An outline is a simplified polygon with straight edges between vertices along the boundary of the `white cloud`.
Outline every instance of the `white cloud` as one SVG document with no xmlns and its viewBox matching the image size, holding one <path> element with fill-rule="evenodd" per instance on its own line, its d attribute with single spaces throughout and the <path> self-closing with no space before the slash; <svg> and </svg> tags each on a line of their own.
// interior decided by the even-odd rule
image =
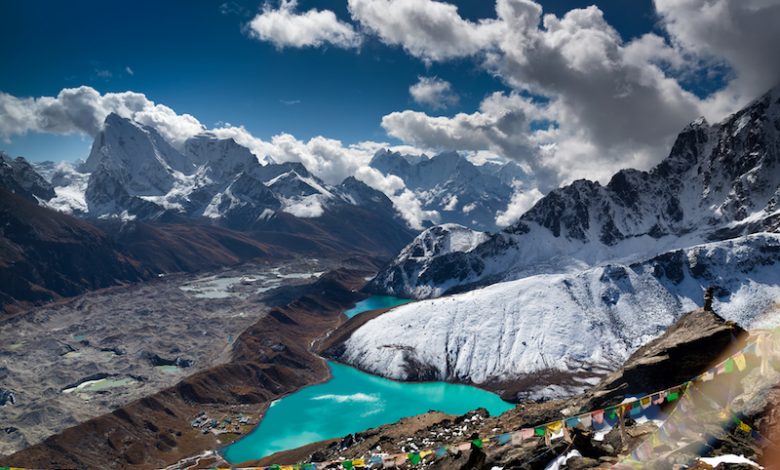
<svg viewBox="0 0 780 470">
<path fill-rule="evenodd" d="M 409 91 L 415 102 L 428 106 L 434 109 L 442 109 L 456 105 L 459 101 L 458 95 L 454 92 L 450 83 L 437 77 L 422 77 L 421 75 L 416 83 L 410 86 Z"/>
<path fill-rule="evenodd" d="M 715 117 L 720 117 L 735 110 L 767 89 L 777 84 L 780 79 L 780 56 L 777 52 L 777 45 L 780 41 L 780 0 L 654 0 L 655 7 L 663 25 L 677 48 L 705 62 L 704 66 L 722 63 L 728 65 L 732 70 L 734 75 L 726 88 L 707 99 L 706 112 Z"/>
<path fill-rule="evenodd" d="M 134 71 L 130 66 L 126 66 L 125 69 L 125 70 L 127 74 L 132 76 L 134 75 Z"/>
<path fill-rule="evenodd" d="M 348 0 L 348 7 L 353 19 L 361 24 L 364 29 L 376 35 L 384 44 L 402 46 L 409 54 L 427 61 L 437 61 L 474 55 L 490 45 L 496 32 L 492 25 L 495 21 L 489 20 L 477 23 L 465 20 L 458 14 L 457 7 L 449 3 L 427 0 Z"/>
<path fill-rule="evenodd" d="M 520 188 L 516 188 L 511 200 L 504 211 L 497 213 L 496 218 L 496 224 L 500 227 L 505 227 L 510 225 L 516 221 L 519 217 L 533 206 L 543 195 L 538 189 L 534 188 L 524 190 Z"/>
<path fill-rule="evenodd" d="M 296 13 L 297 0 L 281 0 L 279 8 L 275 9 L 268 4 L 264 6 L 262 12 L 256 15 L 250 22 L 248 26 L 251 35 L 258 39 L 270 42 L 278 48 L 293 47 L 317 47 L 325 45 L 331 45 L 342 48 L 355 48 L 360 46 L 361 37 L 350 24 L 340 21 L 332 11 L 311 9 L 303 13 Z"/>
<path fill-rule="evenodd" d="M 195 118 L 188 114 L 178 114 L 165 105 L 156 104 L 141 93 L 129 92 L 100 94 L 96 89 L 86 86 L 75 88 L 67 88 L 60 91 L 56 97 L 19 98 L 0 91 L 0 136 L 7 140 L 13 136 L 33 132 L 64 134 L 84 133 L 92 137 L 98 133 L 107 115 L 114 112 L 120 115 L 154 127 L 167 139 L 177 145 L 193 135 L 203 131 L 205 127 Z"/>
<path fill-rule="evenodd" d="M 364 34 L 374 35 L 384 44 L 402 47 L 407 53 L 428 63 L 470 57 L 513 89 L 513 93 L 493 95 L 485 99 L 477 112 L 435 117 L 409 110 L 393 112 L 383 118 L 382 124 L 389 134 L 409 144 L 426 148 L 486 151 L 517 160 L 535 172 L 544 188 L 582 177 L 606 180 L 615 170 L 625 167 L 649 168 L 665 156 L 674 137 L 684 125 L 702 114 L 716 122 L 780 80 L 780 56 L 774 51 L 780 39 L 780 0 L 655 0 L 656 11 L 671 40 L 651 32 L 626 42 L 595 6 L 573 9 L 560 17 L 544 13 L 541 4 L 532 0 L 495 0 L 496 18 L 477 21 L 464 19 L 453 4 L 432 0 L 348 0 L 349 12 Z M 701 99 L 684 87 L 685 80 L 724 65 L 732 69 L 733 77 L 725 88 Z M 409 90 L 416 101 L 436 108 L 444 107 L 431 84 L 423 79 Z M 539 105 L 524 97 L 530 95 L 542 96 L 548 104 Z"/>
</svg>

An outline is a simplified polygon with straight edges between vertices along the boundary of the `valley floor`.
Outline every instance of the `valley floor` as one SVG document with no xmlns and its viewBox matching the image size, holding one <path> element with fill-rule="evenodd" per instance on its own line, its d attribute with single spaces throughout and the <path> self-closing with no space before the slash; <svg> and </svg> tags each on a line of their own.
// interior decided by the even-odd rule
<svg viewBox="0 0 780 470">
<path fill-rule="evenodd" d="M 0 321 L 0 393 L 4 390 L 13 394 L 13 403 L 8 399 L 2 409 L 3 438 L 0 442 L 0 455 L 6 455 L 40 442 L 51 435 L 171 386 L 190 375 L 229 361 L 236 341 L 241 333 L 269 312 L 269 299 L 278 287 L 311 284 L 322 273 L 339 266 L 334 260 L 299 259 L 283 262 L 245 265 L 212 273 L 196 275 L 172 275 L 144 283 L 89 293 L 68 301 L 43 306 Z"/>
</svg>

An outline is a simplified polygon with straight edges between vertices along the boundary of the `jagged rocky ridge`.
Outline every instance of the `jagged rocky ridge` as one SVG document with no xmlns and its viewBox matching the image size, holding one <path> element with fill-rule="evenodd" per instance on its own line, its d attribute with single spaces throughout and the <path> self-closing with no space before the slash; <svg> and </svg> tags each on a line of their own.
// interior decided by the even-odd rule
<svg viewBox="0 0 780 470">
<path fill-rule="evenodd" d="M 369 289 L 378 292 L 420 298 L 432 297 L 533 274 L 574 269 L 628 257 L 636 259 L 708 241 L 724 240 L 751 233 L 778 230 L 780 223 L 780 91 L 779 86 L 720 123 L 711 125 L 701 118 L 686 127 L 678 137 L 668 157 L 651 171 L 624 170 L 617 173 L 606 186 L 588 180 L 580 180 L 549 193 L 513 225 L 498 233 L 471 235 L 484 238 L 480 244 L 446 248 L 449 229 L 434 227 L 420 235 L 370 283 Z"/>
</svg>

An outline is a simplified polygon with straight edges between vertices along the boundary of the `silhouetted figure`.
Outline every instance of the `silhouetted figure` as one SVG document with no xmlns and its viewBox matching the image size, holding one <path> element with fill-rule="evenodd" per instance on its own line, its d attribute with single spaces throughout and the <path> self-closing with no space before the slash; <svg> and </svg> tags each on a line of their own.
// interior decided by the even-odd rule
<svg viewBox="0 0 780 470">
<path fill-rule="evenodd" d="M 713 287 L 708 287 L 705 289 L 704 298 L 704 304 L 703 309 L 706 311 L 712 312 L 713 293 L 714 291 Z"/>
</svg>

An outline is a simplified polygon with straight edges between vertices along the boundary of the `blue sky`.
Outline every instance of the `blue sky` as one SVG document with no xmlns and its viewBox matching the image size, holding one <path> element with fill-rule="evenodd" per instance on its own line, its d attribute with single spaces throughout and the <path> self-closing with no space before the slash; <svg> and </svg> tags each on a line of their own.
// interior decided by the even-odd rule
<svg viewBox="0 0 780 470">
<path fill-rule="evenodd" d="M 143 93 L 153 101 L 166 104 L 180 113 L 192 114 L 209 127 L 221 122 L 244 125 L 255 135 L 264 139 L 284 131 L 304 140 L 320 134 L 348 142 L 367 140 L 391 141 L 379 124 L 383 115 L 402 109 L 427 110 L 410 99 L 408 88 L 421 76 L 437 76 L 450 82 L 461 98 L 457 106 L 437 113 L 471 112 L 488 93 L 507 89 L 500 78 L 496 78 L 468 58 L 428 65 L 404 52 L 399 46 L 388 47 L 376 39 L 366 40 L 358 52 L 334 47 L 278 50 L 274 45 L 248 37 L 245 25 L 261 7 L 262 1 L 235 1 L 227 14 L 221 13 L 224 2 L 160 1 L 112 2 L 108 1 L 32 1 L 0 3 L 0 25 L 6 38 L 15 38 L 0 48 L 0 62 L 8 73 L 0 74 L 0 90 L 18 97 L 55 96 L 61 88 L 89 85 L 101 92 L 132 90 Z M 23 155 L 35 160 L 85 157 L 92 138 L 78 135 L 67 136 L 30 133 L 0 145 L 14 155 Z M 656 20 L 650 0 L 597 2 L 610 23 L 628 40 L 654 28 Z M 495 17 L 494 4 L 485 0 L 456 1 L 462 16 L 474 20 Z M 345 1 L 300 1 L 299 10 L 331 8 L 344 21 L 350 20 Z M 542 1 L 543 10 L 561 15 L 575 7 L 588 6 L 588 1 Z"/>
<path fill-rule="evenodd" d="M 175 146 L 205 129 L 245 145 L 261 159 L 301 162 L 330 184 L 352 175 L 381 190 L 398 191 L 398 184 L 373 174 L 368 167 L 372 153 L 383 147 L 416 154 L 455 150 L 478 162 L 495 157 L 517 161 L 529 176 L 526 187 L 544 192 L 581 177 L 605 182 L 621 168 L 648 169 L 662 161 L 682 127 L 701 116 L 716 123 L 780 82 L 780 27 L 780 0 L 612 0 L 592 2 L 575 0 L 364 0 L 174 1 L 76 2 L 0 2 L 0 27 L 8 39 L 0 48 L 4 74 L 0 75 L 0 148 L 35 160 L 84 158 L 107 113 L 114 112 L 155 128 Z"/>
</svg>

